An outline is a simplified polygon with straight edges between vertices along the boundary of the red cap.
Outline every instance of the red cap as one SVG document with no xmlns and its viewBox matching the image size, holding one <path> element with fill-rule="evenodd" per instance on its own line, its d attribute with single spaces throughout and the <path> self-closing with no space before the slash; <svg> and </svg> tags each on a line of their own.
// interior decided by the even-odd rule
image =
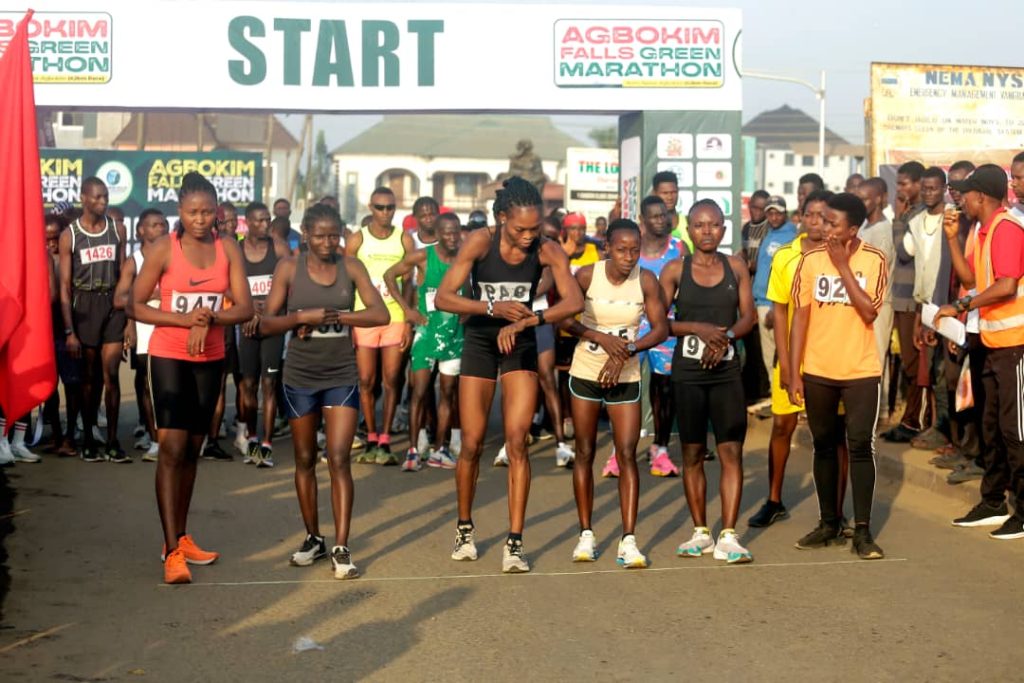
<svg viewBox="0 0 1024 683">
<path fill-rule="evenodd" d="M 402 225 L 403 229 L 409 231 L 418 228 L 418 223 L 415 217 L 411 213 L 403 219 Z"/>
<path fill-rule="evenodd" d="M 579 226 L 586 227 L 586 217 L 580 213 L 569 213 L 562 219 L 562 227 L 570 227 Z"/>
<path fill-rule="evenodd" d="M 442 215 L 448 213 L 453 213 L 451 209 L 447 207 L 443 206 L 439 208 L 439 215 Z"/>
</svg>

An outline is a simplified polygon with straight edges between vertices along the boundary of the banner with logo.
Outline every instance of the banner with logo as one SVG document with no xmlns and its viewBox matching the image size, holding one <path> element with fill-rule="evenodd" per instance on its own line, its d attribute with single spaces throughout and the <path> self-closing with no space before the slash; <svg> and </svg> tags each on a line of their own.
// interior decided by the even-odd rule
<svg viewBox="0 0 1024 683">
<path fill-rule="evenodd" d="M 607 217 L 618 198 L 619 156 L 617 149 L 592 148 L 582 148 L 574 147 L 566 149 L 565 207 L 567 211 L 581 213 L 586 217 L 588 233 L 593 234 L 597 217 Z"/>
<path fill-rule="evenodd" d="M 316 111 L 518 111 L 741 110 L 741 13 L 734 9 L 702 9 L 665 5 L 558 5 L 407 3 L 248 2 L 229 0 L 201 4 L 168 0 L 102 0 L 94 4 L 57 0 L 37 0 L 29 29 L 38 106 L 91 108 Z M 0 51 L 5 49 L 23 12 L 0 11 Z M 154 27 L 173 41 L 187 40 L 189 48 L 176 50 L 169 68 L 166 50 L 154 49 Z M 496 32 L 530 49 L 509 50 L 507 40 L 494 40 Z"/>
</svg>

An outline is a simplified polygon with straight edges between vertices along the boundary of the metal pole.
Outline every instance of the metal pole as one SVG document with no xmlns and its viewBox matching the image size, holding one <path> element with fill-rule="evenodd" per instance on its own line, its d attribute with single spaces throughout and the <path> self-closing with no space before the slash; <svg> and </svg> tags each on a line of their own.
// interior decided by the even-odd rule
<svg viewBox="0 0 1024 683">
<path fill-rule="evenodd" d="M 825 105 L 826 83 L 826 71 L 822 69 L 820 73 L 821 79 L 820 89 L 817 93 L 819 101 L 819 171 L 824 178 L 825 170 Z"/>
</svg>

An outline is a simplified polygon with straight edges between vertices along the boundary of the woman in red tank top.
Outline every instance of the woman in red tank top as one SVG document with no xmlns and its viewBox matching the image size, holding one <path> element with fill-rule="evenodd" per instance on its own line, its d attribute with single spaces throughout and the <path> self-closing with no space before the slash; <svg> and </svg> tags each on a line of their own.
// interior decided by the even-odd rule
<svg viewBox="0 0 1024 683">
<path fill-rule="evenodd" d="M 165 540 L 165 583 L 186 583 L 192 580 L 186 564 L 211 564 L 219 554 L 200 549 L 187 532 L 187 515 L 195 480 L 198 455 L 219 396 L 224 363 L 224 328 L 250 320 L 253 310 L 241 253 L 235 240 L 219 240 L 212 232 L 217 210 L 216 188 L 202 175 L 194 172 L 184 175 L 179 193 L 180 228 L 152 246 L 136 279 L 127 313 L 138 321 L 156 326 L 150 342 L 150 384 L 158 432 L 159 450 L 156 478 L 157 499 Z M 159 284 L 161 305 L 158 310 L 145 305 Z M 225 297 L 235 304 L 225 311 Z"/>
</svg>

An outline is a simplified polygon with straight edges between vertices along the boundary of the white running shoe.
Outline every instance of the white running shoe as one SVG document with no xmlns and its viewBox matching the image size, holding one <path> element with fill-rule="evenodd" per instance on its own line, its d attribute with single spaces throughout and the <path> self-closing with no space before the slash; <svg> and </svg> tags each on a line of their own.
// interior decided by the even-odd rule
<svg viewBox="0 0 1024 683">
<path fill-rule="evenodd" d="M 453 456 L 458 457 L 461 451 L 462 442 L 461 439 L 461 429 L 453 429 L 451 431 L 451 435 L 449 447 L 449 450 Z"/>
<path fill-rule="evenodd" d="M 502 573 L 525 573 L 530 571 L 530 566 L 524 554 L 523 549 L 522 541 L 516 541 L 508 540 L 504 547 L 502 565 Z"/>
<path fill-rule="evenodd" d="M 708 554 L 714 552 L 715 548 L 715 543 L 711 536 L 710 531 L 707 527 L 696 527 L 690 540 L 681 544 L 677 549 L 677 556 L 682 557 L 699 557 L 704 554 Z"/>
<path fill-rule="evenodd" d="M 351 554 L 348 548 L 344 546 L 333 546 L 331 553 L 331 561 L 335 579 L 343 580 L 357 578 L 359 574 L 358 570 L 351 559 Z"/>
<path fill-rule="evenodd" d="M 419 453 L 426 454 L 430 448 L 429 436 L 426 429 L 422 428 L 418 432 L 417 447 L 417 452 Z"/>
<path fill-rule="evenodd" d="M 749 563 L 753 561 L 752 554 L 744 547 L 739 543 L 737 534 L 731 529 L 724 529 L 720 534 L 714 549 L 713 557 L 717 560 L 723 560 L 730 564 L 738 564 Z"/>
<path fill-rule="evenodd" d="M 648 564 L 647 558 L 640 552 L 637 546 L 635 535 L 630 534 L 623 537 L 618 544 L 616 563 L 621 567 L 628 569 L 638 569 L 647 568 Z"/>
<path fill-rule="evenodd" d="M 149 449 L 152 442 L 151 438 L 147 432 L 143 432 L 142 435 L 137 437 L 133 445 L 135 449 L 140 450 L 145 450 Z"/>
<path fill-rule="evenodd" d="M 317 560 L 327 556 L 327 552 L 324 537 L 307 534 L 307 535 L 300 549 L 293 554 L 290 559 L 289 564 L 293 566 L 310 566 Z"/>
<path fill-rule="evenodd" d="M 240 431 L 236 432 L 236 436 L 232 443 L 242 456 L 248 456 L 249 452 L 249 446 L 250 442 L 246 434 L 247 430 L 243 427 Z"/>
<path fill-rule="evenodd" d="M 563 468 L 571 468 L 575 459 L 575 455 L 571 447 L 567 444 L 563 442 L 559 442 L 556 451 L 556 466 Z"/>
<path fill-rule="evenodd" d="M 258 440 L 252 440 L 247 442 L 247 446 L 243 460 L 243 464 L 258 464 L 260 459 L 260 449 Z"/>
<path fill-rule="evenodd" d="M 573 550 L 572 559 L 573 562 L 593 562 L 597 560 L 596 541 L 593 531 L 588 529 L 581 532 L 578 542 Z"/>
<path fill-rule="evenodd" d="M 156 442 L 152 442 L 146 453 L 142 456 L 141 460 L 147 462 L 157 462 L 158 460 L 159 444 Z"/>
<path fill-rule="evenodd" d="M 493 462 L 493 466 L 498 467 L 509 467 L 509 461 L 506 450 L 506 447 L 503 445 L 496 456 Z"/>
<path fill-rule="evenodd" d="M 25 463 L 39 463 L 42 461 L 42 457 L 30 451 L 24 442 L 17 442 L 10 445 L 10 450 L 16 462 Z"/>
<path fill-rule="evenodd" d="M 455 545 L 451 555 L 452 559 L 458 561 L 475 561 L 478 556 L 474 540 L 474 527 L 457 527 L 457 532 Z"/>
<path fill-rule="evenodd" d="M 319 449 L 324 449 L 326 445 L 326 436 L 323 430 L 321 428 L 317 433 L 316 440 L 317 438 L 317 445 Z"/>
<path fill-rule="evenodd" d="M 0 434 L 0 466 L 9 466 L 14 464 L 15 460 L 10 443 L 5 435 Z"/>
<path fill-rule="evenodd" d="M 133 437 L 137 439 L 141 438 L 142 436 L 146 434 L 146 427 L 141 423 L 137 423 L 133 431 Z"/>
<path fill-rule="evenodd" d="M 448 449 L 442 446 L 439 450 L 431 450 L 427 463 L 429 467 L 448 469 L 454 469 L 457 465 L 456 459 Z"/>
</svg>

